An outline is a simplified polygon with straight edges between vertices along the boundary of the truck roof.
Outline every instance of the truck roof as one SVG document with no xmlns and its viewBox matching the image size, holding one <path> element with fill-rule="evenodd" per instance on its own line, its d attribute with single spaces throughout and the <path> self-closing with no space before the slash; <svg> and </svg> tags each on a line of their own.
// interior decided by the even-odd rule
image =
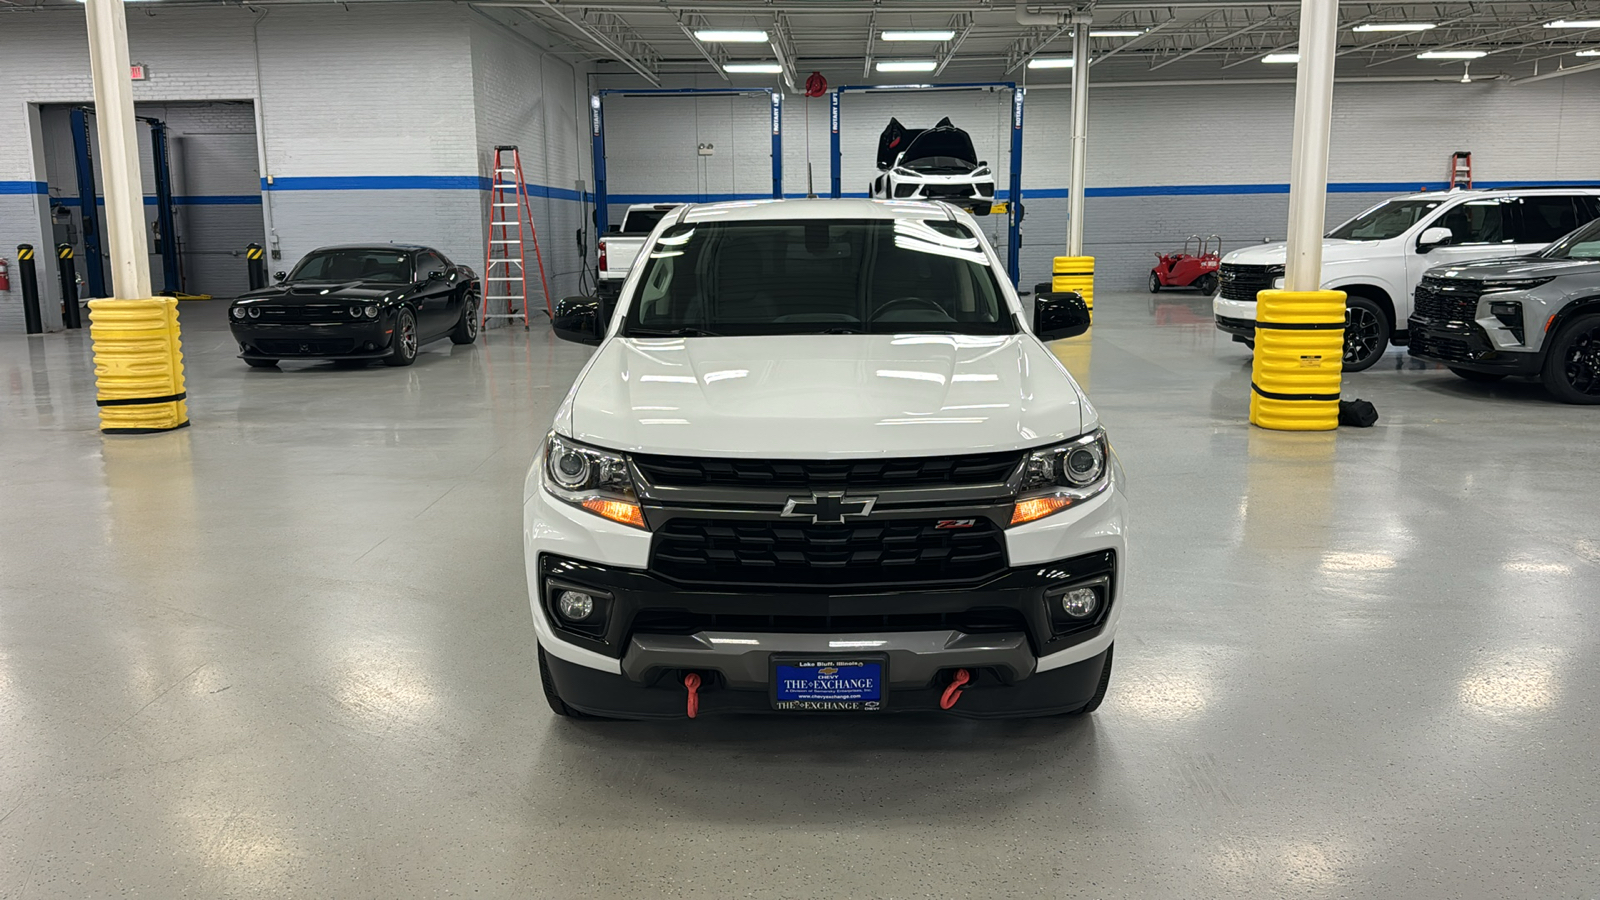
<svg viewBox="0 0 1600 900">
<path fill-rule="evenodd" d="M 1391 199 L 1435 199 L 1461 197 L 1470 197 L 1491 198 L 1510 195 L 1570 194 L 1575 193 L 1600 194 L 1600 185 L 1574 185 L 1570 186 L 1548 185 L 1532 185 L 1525 187 L 1512 187 L 1492 189 L 1463 189 L 1439 191 L 1422 191 L 1401 195 Z"/>
<path fill-rule="evenodd" d="M 817 219 L 852 219 L 949 218 L 952 210 L 944 204 L 916 201 L 894 201 L 863 199 L 806 198 L 802 199 L 732 201 L 690 206 L 684 221 L 688 222 Z"/>
</svg>

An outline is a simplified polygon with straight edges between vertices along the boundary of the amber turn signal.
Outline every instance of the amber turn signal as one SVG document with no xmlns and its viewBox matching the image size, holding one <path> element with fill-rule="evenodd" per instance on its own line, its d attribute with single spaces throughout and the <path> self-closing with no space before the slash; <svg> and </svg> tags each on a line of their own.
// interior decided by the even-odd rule
<svg viewBox="0 0 1600 900">
<path fill-rule="evenodd" d="M 1039 519 L 1065 508 L 1073 503 L 1073 498 L 1061 496 L 1045 496 L 1030 499 L 1020 500 L 1015 503 L 1013 514 L 1010 524 L 1014 526 Z"/>
<path fill-rule="evenodd" d="M 592 497 L 582 502 L 583 508 L 603 517 L 621 523 L 643 529 L 647 527 L 638 504 L 626 501 Z"/>
</svg>

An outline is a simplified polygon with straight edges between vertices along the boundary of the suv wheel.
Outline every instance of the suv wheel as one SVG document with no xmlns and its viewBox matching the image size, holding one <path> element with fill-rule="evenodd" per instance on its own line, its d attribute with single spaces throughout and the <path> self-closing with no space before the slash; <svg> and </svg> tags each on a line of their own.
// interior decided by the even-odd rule
<svg viewBox="0 0 1600 900">
<path fill-rule="evenodd" d="M 1576 404 L 1600 404 L 1600 314 L 1588 314 L 1579 316 L 1566 324 L 1555 336 L 1545 360 L 1542 378 L 1544 385 L 1560 401 Z"/>
<path fill-rule="evenodd" d="M 1387 317 L 1377 303 L 1365 297 L 1351 295 L 1347 302 L 1347 318 L 1344 336 L 1343 370 L 1347 372 L 1363 371 L 1375 364 L 1385 351 L 1389 342 L 1390 328 Z"/>
</svg>

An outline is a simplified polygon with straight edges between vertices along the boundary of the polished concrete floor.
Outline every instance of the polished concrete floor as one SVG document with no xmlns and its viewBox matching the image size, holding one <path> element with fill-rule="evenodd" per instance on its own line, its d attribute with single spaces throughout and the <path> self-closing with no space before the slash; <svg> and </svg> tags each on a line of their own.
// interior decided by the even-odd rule
<svg viewBox="0 0 1600 900">
<path fill-rule="evenodd" d="M 1214 331 L 1199 296 L 1104 293 L 1092 337 L 1056 345 L 1101 409 L 1131 479 L 1136 552 L 1109 699 L 1093 718 L 983 724 L 934 716 L 795 721 L 769 718 L 653 724 L 560 722 L 540 697 L 518 535 L 524 468 L 587 350 L 535 330 L 496 332 L 475 348 L 433 344 L 412 369 L 337 370 L 325 365 L 251 371 L 234 358 L 218 305 L 183 306 L 192 428 L 165 436 L 104 438 L 97 433 L 87 335 L 0 336 L 0 898 L 43 897 L 1086 897 L 1593 898 L 1600 879 L 1600 709 L 1600 410 L 1555 404 L 1535 384 L 1472 385 L 1394 354 L 1371 372 L 1346 377 L 1346 393 L 1374 400 L 1383 416 L 1376 428 L 1307 435 L 1260 432 L 1246 425 L 1249 354 Z"/>
</svg>

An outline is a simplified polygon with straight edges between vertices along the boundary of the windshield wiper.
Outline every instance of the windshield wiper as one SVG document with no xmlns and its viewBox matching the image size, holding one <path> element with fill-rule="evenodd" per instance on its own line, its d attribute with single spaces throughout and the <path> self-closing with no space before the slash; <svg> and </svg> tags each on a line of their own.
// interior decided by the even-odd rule
<svg viewBox="0 0 1600 900">
<path fill-rule="evenodd" d="M 626 336 L 631 337 L 687 337 L 720 336 L 716 333 L 694 327 L 684 327 L 672 329 L 653 329 L 637 328 L 629 329 Z"/>
</svg>

